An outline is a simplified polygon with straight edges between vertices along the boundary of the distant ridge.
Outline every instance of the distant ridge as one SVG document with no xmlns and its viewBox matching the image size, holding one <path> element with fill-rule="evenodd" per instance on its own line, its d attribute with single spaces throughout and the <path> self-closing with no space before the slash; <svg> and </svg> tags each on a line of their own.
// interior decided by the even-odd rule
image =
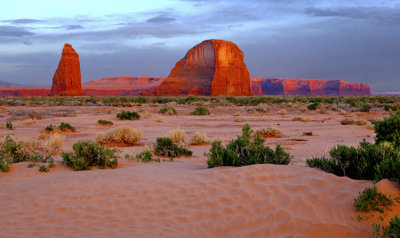
<svg viewBox="0 0 400 238">
<path fill-rule="evenodd" d="M 375 95 L 400 95 L 400 92 L 373 92 L 370 94 Z"/>
<path fill-rule="evenodd" d="M 0 87 L 3 88 L 17 87 L 21 87 L 22 85 L 12 83 L 3 81 L 0 80 Z"/>
</svg>

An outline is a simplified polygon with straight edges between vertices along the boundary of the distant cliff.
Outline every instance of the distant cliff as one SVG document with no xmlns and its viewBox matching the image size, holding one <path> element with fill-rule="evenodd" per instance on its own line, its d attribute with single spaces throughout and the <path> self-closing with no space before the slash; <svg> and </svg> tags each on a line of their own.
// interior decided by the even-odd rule
<svg viewBox="0 0 400 238">
<path fill-rule="evenodd" d="M 273 79 L 266 78 L 262 79 L 254 78 L 251 80 L 251 84 L 252 90 L 255 95 L 370 95 L 370 89 L 369 85 L 363 84 L 346 82 L 342 80 L 328 80 L 306 79 L 287 79 L 283 78 Z"/>
</svg>

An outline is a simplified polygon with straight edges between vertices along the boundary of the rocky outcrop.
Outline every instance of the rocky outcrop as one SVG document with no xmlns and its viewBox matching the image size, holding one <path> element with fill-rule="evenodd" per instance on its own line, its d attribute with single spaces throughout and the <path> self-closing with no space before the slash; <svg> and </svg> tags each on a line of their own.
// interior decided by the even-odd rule
<svg viewBox="0 0 400 238">
<path fill-rule="evenodd" d="M 255 95 L 370 95 L 370 88 L 368 85 L 364 84 L 346 82 L 342 80 L 327 80 L 305 79 L 251 79 L 251 84 L 252 90 Z"/>
<path fill-rule="evenodd" d="M 50 95 L 53 96 L 83 96 L 84 94 L 81 88 L 81 76 L 80 67 L 79 56 L 70 44 L 65 44 L 62 52 L 62 56 L 57 69 L 53 77 L 53 81 L 51 90 Z"/>
<path fill-rule="evenodd" d="M 170 75 L 155 90 L 157 95 L 210 95 L 214 96 L 235 95 L 241 95 L 243 96 L 252 95 L 250 84 L 250 80 L 249 73 L 243 60 L 243 53 L 234 43 L 221 40 L 206 40 L 189 50 L 184 58 L 177 62 L 175 66 L 171 71 Z"/>
</svg>

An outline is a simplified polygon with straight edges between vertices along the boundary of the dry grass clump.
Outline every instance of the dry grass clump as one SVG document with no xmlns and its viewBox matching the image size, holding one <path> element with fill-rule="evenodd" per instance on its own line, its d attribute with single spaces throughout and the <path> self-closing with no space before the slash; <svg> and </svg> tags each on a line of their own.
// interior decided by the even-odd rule
<svg viewBox="0 0 400 238">
<path fill-rule="evenodd" d="M 295 117 L 294 116 L 293 121 L 298 121 L 307 122 L 311 121 L 311 119 L 306 117 Z"/>
<path fill-rule="evenodd" d="M 257 128 L 256 133 L 263 137 L 281 137 L 283 136 L 283 132 L 277 128 L 273 127 L 269 127 L 267 128 L 263 127 L 263 128 L 258 129 Z"/>
<path fill-rule="evenodd" d="M 307 108 L 303 107 L 304 108 L 300 108 L 300 113 L 305 113 L 307 110 Z"/>
<path fill-rule="evenodd" d="M 205 133 L 204 134 L 197 132 L 196 131 L 192 137 L 191 136 L 190 143 L 192 145 L 198 145 L 205 144 L 209 144 L 209 139 Z"/>
<path fill-rule="evenodd" d="M 145 119 L 151 119 L 153 117 L 152 113 L 148 111 L 145 111 L 141 113 L 142 117 Z"/>
<path fill-rule="evenodd" d="M 283 110 L 278 110 L 277 114 L 280 115 L 286 115 L 287 114 L 287 110 L 285 109 L 281 109 Z"/>
<path fill-rule="evenodd" d="M 25 125 L 32 125 L 36 124 L 36 119 L 35 118 L 31 119 L 33 118 L 29 118 L 24 120 L 21 122 Z"/>
<path fill-rule="evenodd" d="M 360 119 L 356 120 L 355 124 L 358 125 L 365 125 L 369 122 L 368 121 L 363 119 Z"/>
<path fill-rule="evenodd" d="M 142 132 L 127 126 L 120 126 L 105 132 L 104 133 L 100 133 L 96 135 L 96 141 L 101 144 L 109 144 L 113 143 L 130 145 L 135 144 L 135 143 L 140 141 L 142 137 Z"/>
<path fill-rule="evenodd" d="M 39 141 L 35 139 L 28 137 L 25 136 L 16 140 L 21 144 L 23 150 L 25 151 L 32 152 L 37 151 L 42 149 L 42 147 Z"/>
<path fill-rule="evenodd" d="M 319 107 L 319 113 L 322 114 L 329 114 L 329 110 L 328 109 L 324 104 L 320 104 Z"/>
<path fill-rule="evenodd" d="M 178 128 L 177 129 L 169 131 L 168 134 L 168 138 L 169 138 L 175 143 L 181 143 L 185 142 L 185 141 L 187 137 L 186 133 L 182 129 Z"/>
<path fill-rule="evenodd" d="M 162 118 L 158 116 L 154 116 L 153 121 L 155 122 L 159 122 L 159 123 L 163 122 L 163 119 Z"/>
<path fill-rule="evenodd" d="M 342 120 L 339 122 L 343 125 L 351 125 L 355 124 L 355 120 L 352 118 L 346 118 Z"/>
<path fill-rule="evenodd" d="M 313 132 L 311 131 L 305 131 L 304 133 L 303 131 L 303 136 L 313 136 Z"/>
<path fill-rule="evenodd" d="M 241 115 L 240 112 L 236 112 L 232 115 L 235 116 L 240 116 Z"/>
<path fill-rule="evenodd" d="M 64 136 L 57 133 L 52 134 L 48 135 L 44 142 L 44 150 L 49 153 L 54 154 L 58 152 L 59 152 L 63 145 L 65 138 Z"/>
</svg>

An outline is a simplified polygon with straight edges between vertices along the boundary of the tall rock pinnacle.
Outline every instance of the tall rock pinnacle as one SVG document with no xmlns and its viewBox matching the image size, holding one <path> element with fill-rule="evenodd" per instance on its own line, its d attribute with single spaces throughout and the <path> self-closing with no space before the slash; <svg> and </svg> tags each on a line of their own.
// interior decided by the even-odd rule
<svg viewBox="0 0 400 238">
<path fill-rule="evenodd" d="M 222 40 L 205 40 L 188 51 L 184 58 L 177 62 L 167 79 L 160 84 L 156 91 L 156 95 L 210 95 L 214 96 L 235 95 L 241 95 L 245 96 L 252 95 L 250 81 L 249 73 L 243 60 L 243 53 L 234 43 Z"/>
<path fill-rule="evenodd" d="M 53 96 L 83 96 L 84 94 L 81 88 L 81 78 L 80 67 L 79 56 L 69 43 L 65 43 L 62 53 L 62 56 L 57 69 L 53 77 L 53 81 L 51 90 L 50 95 Z"/>
</svg>

